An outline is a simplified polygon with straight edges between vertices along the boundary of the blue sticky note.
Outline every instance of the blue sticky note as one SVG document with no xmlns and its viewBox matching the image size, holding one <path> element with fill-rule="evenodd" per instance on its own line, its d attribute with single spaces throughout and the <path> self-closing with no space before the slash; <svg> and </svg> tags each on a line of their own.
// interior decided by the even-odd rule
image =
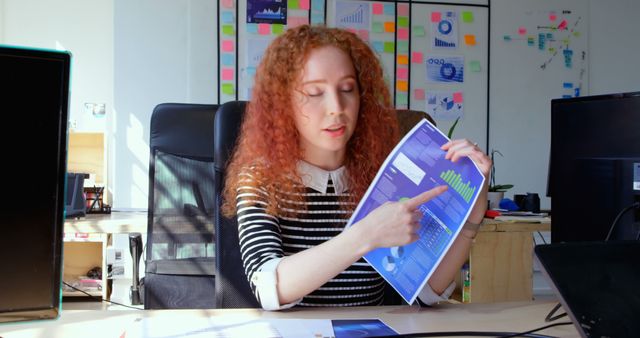
<svg viewBox="0 0 640 338">
<path fill-rule="evenodd" d="M 394 16 L 395 14 L 395 5 L 393 4 L 384 4 L 384 14 L 387 15 Z"/>
<path fill-rule="evenodd" d="M 251 76 L 254 76 L 256 73 L 256 67 L 247 67 L 246 69 L 246 73 Z"/>
<path fill-rule="evenodd" d="M 221 61 L 222 65 L 228 66 L 232 66 L 234 64 L 235 60 L 235 56 L 234 54 L 222 53 L 221 56 Z"/>
<path fill-rule="evenodd" d="M 312 25 L 317 24 L 324 24 L 324 16 L 323 12 L 316 11 L 312 11 L 311 18 L 311 23 Z"/>
<path fill-rule="evenodd" d="M 384 45 L 382 41 L 374 41 L 373 44 L 374 49 L 376 52 L 383 53 L 384 51 Z"/>
<path fill-rule="evenodd" d="M 256 24 L 250 23 L 246 25 L 246 29 L 248 33 L 255 34 L 259 33 L 258 32 L 258 25 Z"/>
<path fill-rule="evenodd" d="M 564 82 L 563 84 L 563 88 L 573 88 L 573 83 L 568 82 Z"/>
<path fill-rule="evenodd" d="M 316 11 L 324 11 L 324 5 L 325 1 L 323 0 L 311 0 L 312 5 L 312 9 Z"/>
<path fill-rule="evenodd" d="M 221 18 L 223 23 L 233 23 L 234 19 L 233 17 L 233 13 L 232 12 L 224 11 L 226 12 L 222 12 L 222 18 Z"/>
</svg>

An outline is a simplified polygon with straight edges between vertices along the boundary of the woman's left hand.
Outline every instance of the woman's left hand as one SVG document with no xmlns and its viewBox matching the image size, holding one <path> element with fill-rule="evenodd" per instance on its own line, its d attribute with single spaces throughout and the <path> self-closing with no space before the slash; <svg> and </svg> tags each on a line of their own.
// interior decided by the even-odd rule
<svg viewBox="0 0 640 338">
<path fill-rule="evenodd" d="M 456 140 L 452 140 L 441 146 L 442 150 L 446 151 L 445 158 L 451 160 L 452 162 L 456 162 L 463 157 L 468 157 L 476 164 L 485 178 L 485 184 L 475 204 L 469 217 L 469 221 L 473 223 L 480 223 L 484 217 L 485 212 L 487 208 L 487 195 L 490 171 L 491 171 L 492 163 L 491 159 L 474 143 L 466 139 L 458 139 Z"/>
</svg>

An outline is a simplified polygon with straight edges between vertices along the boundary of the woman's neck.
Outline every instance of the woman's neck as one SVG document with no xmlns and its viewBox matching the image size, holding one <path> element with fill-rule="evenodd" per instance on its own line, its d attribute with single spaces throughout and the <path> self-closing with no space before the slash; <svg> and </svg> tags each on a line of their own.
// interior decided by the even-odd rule
<svg viewBox="0 0 640 338">
<path fill-rule="evenodd" d="M 306 154 L 303 156 L 303 160 L 315 166 L 328 171 L 332 171 L 338 169 L 344 165 L 344 152 L 334 152 L 327 154 L 328 153 L 320 154 Z"/>
</svg>

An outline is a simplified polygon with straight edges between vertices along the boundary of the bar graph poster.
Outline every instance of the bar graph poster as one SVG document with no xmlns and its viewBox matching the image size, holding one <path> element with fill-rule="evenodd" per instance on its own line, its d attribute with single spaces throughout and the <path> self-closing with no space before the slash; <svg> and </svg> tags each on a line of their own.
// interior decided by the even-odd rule
<svg viewBox="0 0 640 338">
<path fill-rule="evenodd" d="M 359 1 L 336 1 L 336 12 L 335 26 L 341 28 L 347 28 L 359 30 L 370 30 L 370 15 L 371 11 L 369 2 Z"/>
<path fill-rule="evenodd" d="M 247 0 L 247 13 L 246 22 L 249 23 L 287 24 L 287 0 Z"/>
<path fill-rule="evenodd" d="M 455 49 L 458 45 L 458 24 L 457 13 L 453 11 L 433 11 L 431 14 L 431 31 L 433 32 L 432 47 L 435 48 L 440 48 Z"/>
</svg>

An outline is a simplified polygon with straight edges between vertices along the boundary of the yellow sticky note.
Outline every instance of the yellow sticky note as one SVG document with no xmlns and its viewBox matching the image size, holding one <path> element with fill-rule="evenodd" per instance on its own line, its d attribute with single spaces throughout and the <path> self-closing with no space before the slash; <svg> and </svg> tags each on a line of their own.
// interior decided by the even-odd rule
<svg viewBox="0 0 640 338">
<path fill-rule="evenodd" d="M 409 62 L 408 57 L 407 55 L 398 55 L 397 58 L 397 63 L 401 65 L 408 65 Z"/>
<path fill-rule="evenodd" d="M 475 35 L 466 35 L 464 36 L 465 44 L 471 46 L 477 45 L 476 44 L 476 42 Z"/>
<path fill-rule="evenodd" d="M 398 91 L 407 92 L 408 92 L 408 81 L 397 81 L 397 87 L 396 87 Z"/>
<path fill-rule="evenodd" d="M 395 23 L 393 22 L 385 22 L 384 25 L 385 32 L 392 33 L 396 32 L 395 31 Z"/>
</svg>

